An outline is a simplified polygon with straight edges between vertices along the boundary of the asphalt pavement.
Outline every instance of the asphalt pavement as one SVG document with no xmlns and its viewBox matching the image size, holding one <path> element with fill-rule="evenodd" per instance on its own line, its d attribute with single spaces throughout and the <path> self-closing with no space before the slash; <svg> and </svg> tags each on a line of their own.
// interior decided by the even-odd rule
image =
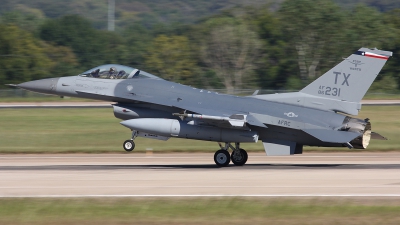
<svg viewBox="0 0 400 225">
<path fill-rule="evenodd" d="M 243 166 L 230 166 L 222 168 L 215 167 L 212 153 L 150 154 L 129 153 L 123 154 L 50 154 L 26 155 L 0 155 L 0 197 L 182 197 L 236 196 L 271 197 L 325 197 L 400 197 L 400 153 L 395 152 L 375 153 L 306 153 L 302 155 L 269 157 L 261 153 L 249 153 L 249 162 Z"/>
</svg>

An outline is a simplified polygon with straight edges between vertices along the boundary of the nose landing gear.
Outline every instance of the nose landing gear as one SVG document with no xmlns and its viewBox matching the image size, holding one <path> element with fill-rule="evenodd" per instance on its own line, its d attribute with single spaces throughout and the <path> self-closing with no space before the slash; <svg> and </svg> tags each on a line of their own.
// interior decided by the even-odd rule
<svg viewBox="0 0 400 225">
<path fill-rule="evenodd" d="M 124 147 L 125 151 L 129 152 L 133 150 L 135 147 L 135 143 L 131 140 L 126 140 L 123 144 L 123 149 Z"/>
<path fill-rule="evenodd" d="M 123 148 L 126 150 L 124 151 L 131 152 L 135 147 L 134 139 L 137 137 L 138 133 L 136 130 L 133 130 L 132 133 L 132 138 L 130 140 L 126 140 L 123 144 Z"/>
</svg>

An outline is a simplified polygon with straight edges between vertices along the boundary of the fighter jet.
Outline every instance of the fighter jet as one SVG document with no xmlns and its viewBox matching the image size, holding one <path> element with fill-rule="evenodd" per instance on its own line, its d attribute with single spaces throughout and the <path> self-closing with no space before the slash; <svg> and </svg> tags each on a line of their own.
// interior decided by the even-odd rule
<svg viewBox="0 0 400 225">
<path fill-rule="evenodd" d="M 239 96 L 228 95 L 171 82 L 141 70 L 121 65 L 112 64 L 99 66 L 76 76 L 52 78 L 20 83 L 18 87 L 40 93 L 108 101 L 113 102 L 114 116 L 122 120 L 121 124 L 132 131 L 132 137 L 123 143 L 123 148 L 127 151 L 132 151 L 135 147 L 134 141 L 136 137 L 150 138 L 160 140 L 167 140 L 172 137 L 217 142 L 220 149 L 214 153 L 214 163 L 220 167 L 228 166 L 231 162 L 238 167 L 247 163 L 248 153 L 240 147 L 240 143 L 248 143 L 262 141 L 267 155 L 285 155 L 302 154 L 304 146 L 342 147 L 366 149 L 371 139 L 386 139 L 382 136 L 372 131 L 370 120 L 351 117 L 357 115 L 361 109 L 361 100 L 392 53 L 376 49 L 361 48 L 307 86 L 298 92 L 263 95 Z"/>
</svg>

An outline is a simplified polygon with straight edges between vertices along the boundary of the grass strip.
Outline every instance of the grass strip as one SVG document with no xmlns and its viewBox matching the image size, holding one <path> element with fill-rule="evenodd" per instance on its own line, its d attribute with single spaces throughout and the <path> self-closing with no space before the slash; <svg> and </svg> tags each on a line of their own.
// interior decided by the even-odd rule
<svg viewBox="0 0 400 225">
<path fill-rule="evenodd" d="M 400 224 L 400 204 L 386 199 L 378 201 L 346 199 L 342 200 L 328 199 L 277 199 L 227 198 L 187 199 L 135 199 L 126 198 L 122 199 L 0 199 L 0 224 L 7 224 L 246 224 L 265 224 L 269 223 L 276 224 Z"/>
</svg>

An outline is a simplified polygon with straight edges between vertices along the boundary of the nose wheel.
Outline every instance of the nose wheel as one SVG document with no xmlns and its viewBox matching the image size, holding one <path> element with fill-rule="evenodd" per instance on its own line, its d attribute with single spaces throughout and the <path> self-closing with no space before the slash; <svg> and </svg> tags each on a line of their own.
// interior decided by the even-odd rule
<svg viewBox="0 0 400 225">
<path fill-rule="evenodd" d="M 133 130 L 132 133 L 132 138 L 130 140 L 126 140 L 123 144 L 123 149 L 124 147 L 125 151 L 130 152 L 133 150 L 134 150 L 135 146 L 134 140 L 137 136 L 138 135 L 138 131 Z"/>
<path fill-rule="evenodd" d="M 125 151 L 129 152 L 133 150 L 135 147 L 135 142 L 134 144 L 133 140 L 126 140 L 123 144 L 123 149 L 124 147 Z"/>
</svg>

